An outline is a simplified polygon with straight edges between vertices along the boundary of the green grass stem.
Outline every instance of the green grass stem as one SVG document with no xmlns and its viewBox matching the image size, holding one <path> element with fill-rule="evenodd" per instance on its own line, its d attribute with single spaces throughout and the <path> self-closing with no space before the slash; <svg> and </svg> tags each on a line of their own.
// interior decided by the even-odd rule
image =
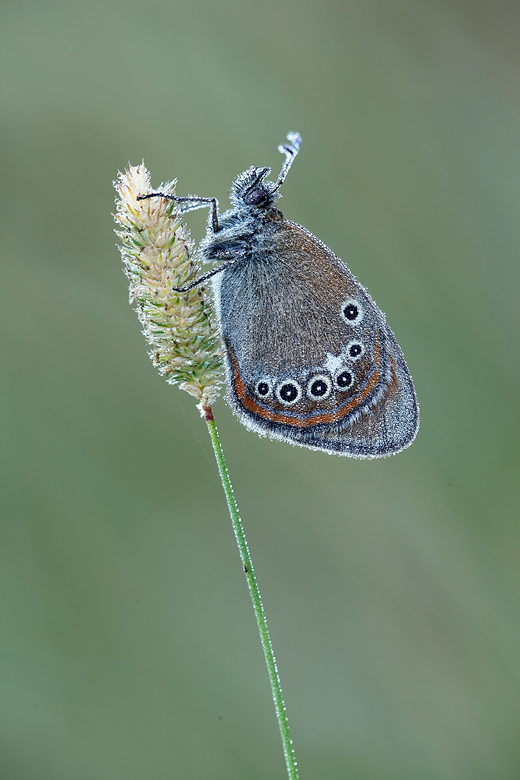
<svg viewBox="0 0 520 780">
<path fill-rule="evenodd" d="M 214 418 L 210 407 L 205 407 L 205 416 L 223 488 L 226 498 L 233 528 L 252 601 L 268 672 L 283 748 L 289 780 L 298 780 L 298 773 L 296 760 L 289 729 L 277 666 L 268 629 L 267 622 L 246 539 L 228 473 Z"/>
</svg>

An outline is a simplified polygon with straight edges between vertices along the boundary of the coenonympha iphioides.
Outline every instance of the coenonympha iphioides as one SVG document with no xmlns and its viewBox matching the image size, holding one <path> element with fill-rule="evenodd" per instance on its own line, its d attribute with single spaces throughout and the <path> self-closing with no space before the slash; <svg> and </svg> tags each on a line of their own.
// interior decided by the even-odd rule
<svg viewBox="0 0 520 780">
<path fill-rule="evenodd" d="M 375 458 L 397 453 L 412 443 L 418 429 L 419 413 L 413 384 L 400 348 L 380 309 L 343 263 L 327 247 L 303 227 L 286 219 L 276 205 L 280 188 L 301 145 L 300 135 L 290 132 L 287 144 L 278 148 L 286 156 L 277 182 L 266 181 L 270 167 L 251 167 L 236 178 L 231 187 L 232 208 L 220 216 L 216 198 L 182 197 L 154 193 L 143 197 L 167 197 L 180 203 L 183 212 L 208 206 L 210 210 L 207 233 L 198 249 L 202 262 L 221 264 L 178 292 L 185 291 L 212 277 L 216 308 L 225 354 L 229 404 L 244 425 L 258 433 L 313 449 L 361 458 Z"/>
</svg>

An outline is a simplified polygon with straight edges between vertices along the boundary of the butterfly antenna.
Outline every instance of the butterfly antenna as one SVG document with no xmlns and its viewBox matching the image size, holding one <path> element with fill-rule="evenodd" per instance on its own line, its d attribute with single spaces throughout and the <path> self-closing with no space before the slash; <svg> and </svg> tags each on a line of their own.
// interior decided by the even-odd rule
<svg viewBox="0 0 520 780">
<path fill-rule="evenodd" d="M 281 145 L 278 147 L 278 151 L 286 156 L 285 162 L 283 164 L 277 181 L 274 187 L 273 192 L 279 189 L 284 181 L 291 166 L 300 148 L 302 139 L 298 133 L 290 132 L 287 136 L 288 144 Z"/>
</svg>

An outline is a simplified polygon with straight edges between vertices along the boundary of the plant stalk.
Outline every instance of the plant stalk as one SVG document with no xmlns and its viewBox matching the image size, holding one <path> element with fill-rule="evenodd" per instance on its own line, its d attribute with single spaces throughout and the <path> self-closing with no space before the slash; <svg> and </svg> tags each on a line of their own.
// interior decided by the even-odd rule
<svg viewBox="0 0 520 780">
<path fill-rule="evenodd" d="M 273 651 L 266 618 L 247 543 L 234 496 L 211 407 L 204 407 L 204 413 L 229 511 L 230 516 L 252 601 L 268 672 L 283 748 L 289 780 L 295 780 L 299 778 L 294 750 L 290 736 L 288 723 L 276 661 Z"/>
</svg>

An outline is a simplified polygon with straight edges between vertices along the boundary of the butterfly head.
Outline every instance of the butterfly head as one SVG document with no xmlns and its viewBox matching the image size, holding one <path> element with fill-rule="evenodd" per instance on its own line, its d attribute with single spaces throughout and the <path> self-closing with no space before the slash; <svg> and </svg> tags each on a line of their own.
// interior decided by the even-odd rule
<svg viewBox="0 0 520 780">
<path fill-rule="evenodd" d="M 272 170 L 268 167 L 257 167 L 253 166 L 238 176 L 233 183 L 231 187 L 230 200 L 237 208 L 252 208 L 261 210 L 270 208 L 279 196 L 278 188 L 275 183 L 266 181 L 265 178 Z"/>
<path fill-rule="evenodd" d="M 270 167 L 251 167 L 236 178 L 231 187 L 230 200 L 237 209 L 256 210 L 268 210 L 280 196 L 279 190 L 301 146 L 301 138 L 298 133 L 290 132 L 287 137 L 288 143 L 279 146 L 279 151 L 285 155 L 285 161 L 282 166 L 280 173 L 276 182 L 264 181 L 271 171 Z"/>
</svg>

